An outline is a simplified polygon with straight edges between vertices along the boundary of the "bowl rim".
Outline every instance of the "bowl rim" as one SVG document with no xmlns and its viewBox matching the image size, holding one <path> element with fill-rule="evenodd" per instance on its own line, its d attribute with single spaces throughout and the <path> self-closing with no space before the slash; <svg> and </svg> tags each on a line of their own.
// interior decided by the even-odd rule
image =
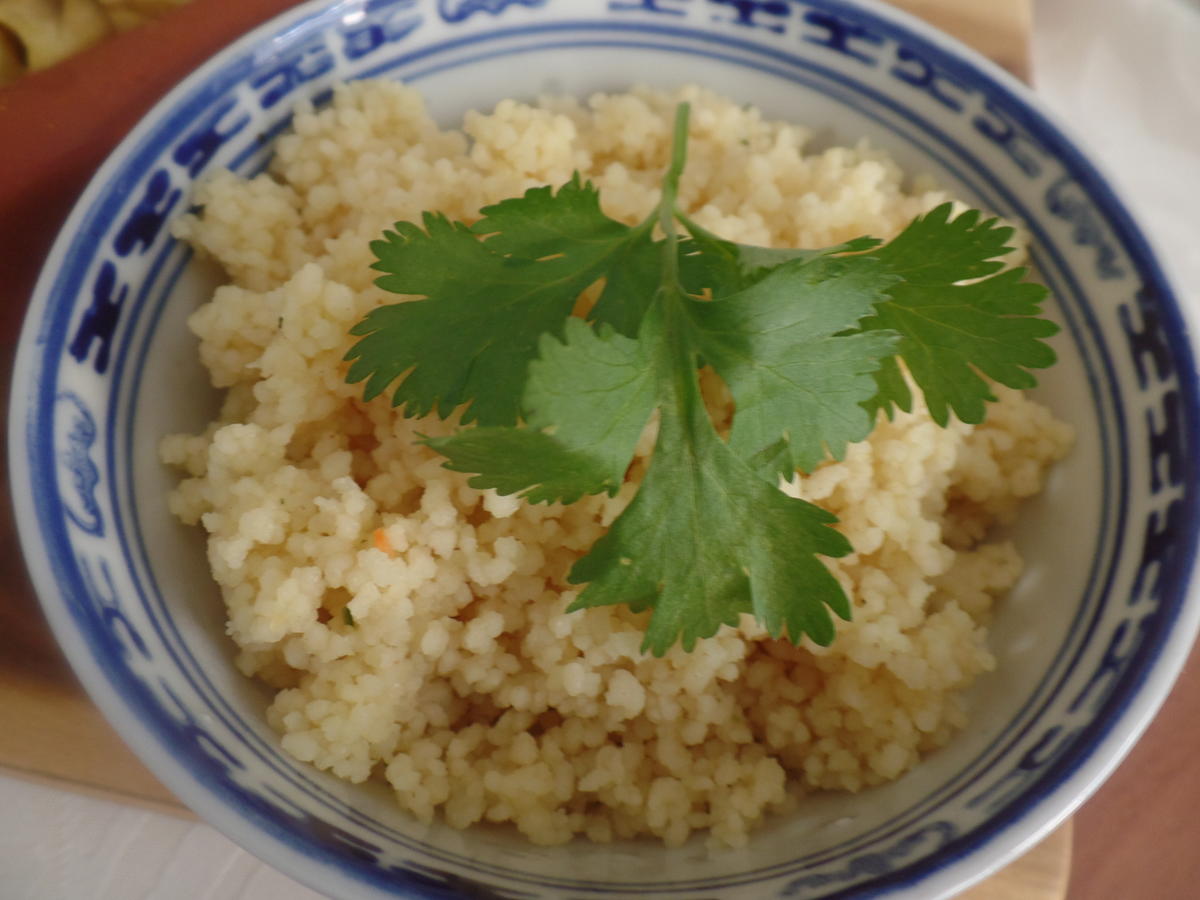
<svg viewBox="0 0 1200 900">
<path fill-rule="evenodd" d="M 1200 514 L 1193 513 L 1186 524 L 1180 595 L 1163 637 L 1134 677 L 1122 683 L 1126 696 L 1092 739 L 1048 790 L 1027 789 L 1028 803 L 1006 821 L 982 827 L 962 851 L 951 858 L 936 857 L 931 872 L 910 865 L 899 870 L 906 878 L 883 888 L 888 892 L 916 887 L 940 893 L 958 891 L 986 877 L 1036 843 L 1075 811 L 1119 765 L 1165 701 L 1200 630 L 1200 603 L 1195 602 Z M 254 823 L 250 816 L 219 799 L 208 784 L 181 766 L 130 704 L 112 686 L 86 640 L 66 610 L 43 544 L 41 527 L 17 528 L 24 558 L 39 601 L 60 646 L 93 701 L 152 772 L 208 822 L 250 852 L 318 890 L 351 883 L 346 872 L 329 872 Z M 155 129 L 180 100 L 245 53 L 276 37 L 307 25 L 317 30 L 340 9 L 364 7 L 369 0 L 309 0 L 252 28 L 210 57 L 165 93 L 107 157 L 73 207 L 45 261 L 20 331 L 11 387 L 8 443 L 10 484 L 18 522 L 38 522 L 27 454 L 29 411 L 26 404 L 39 357 L 38 329 L 54 295 L 54 276 L 84 218 L 131 149 Z M 1193 434 L 1200 414 L 1192 340 L 1169 257 L 1157 252 L 1152 238 L 1129 211 L 1136 208 L 1076 134 L 1057 119 L 1032 89 L 980 53 L 904 11 L 869 0 L 815 0 L 811 5 L 832 11 L 845 10 L 883 24 L 951 58 L 981 82 L 998 89 L 1073 156 L 1071 167 L 1092 173 L 1092 189 L 1101 188 L 1105 216 L 1137 258 L 1139 269 L 1155 275 L 1161 287 L 1163 330 L 1170 345 Z"/>
</svg>

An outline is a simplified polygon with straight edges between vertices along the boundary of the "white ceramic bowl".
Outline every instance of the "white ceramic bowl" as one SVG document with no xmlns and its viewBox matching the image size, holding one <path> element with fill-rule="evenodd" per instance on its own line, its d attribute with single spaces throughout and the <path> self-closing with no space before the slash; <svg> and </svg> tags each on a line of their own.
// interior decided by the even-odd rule
<svg viewBox="0 0 1200 900">
<path fill-rule="evenodd" d="M 1105 179 L 1017 82 L 961 46 L 893 10 L 846 0 L 728 3 L 721 0 L 317 0 L 257 29 L 204 66 L 162 101 L 110 158 L 76 207 L 46 266 L 22 336 L 10 415 L 12 481 L 29 567 L 57 637 L 96 701 L 148 766 L 200 815 L 276 867 L 330 895 L 364 897 L 833 897 L 900 891 L 927 898 L 952 894 L 1015 857 L 1066 817 L 1117 764 L 1164 698 L 1192 642 L 1200 609 L 1188 596 L 1196 544 L 1198 413 L 1193 361 L 1177 303 L 1146 241 Z M 200 534 L 172 521 L 164 500 L 174 477 L 155 460 L 161 434 L 199 430 L 216 408 L 184 320 L 219 279 L 169 236 L 168 220 L 184 211 L 192 182 L 221 165 L 246 173 L 261 169 L 295 99 L 325 95 L 334 81 L 373 75 L 407 79 L 422 89 L 445 122 L 507 96 L 697 82 L 848 141 L 867 136 L 912 171 L 931 171 L 958 195 L 1029 225 L 1035 266 L 1054 294 L 1061 364 L 1045 375 L 1039 396 L 1078 427 L 1078 447 L 1022 516 L 1015 536 L 1030 564 L 992 630 L 1000 668 L 973 689 L 974 717 L 967 733 L 894 784 L 853 796 L 817 797 L 795 816 L 773 822 L 742 851 L 710 855 L 697 840 L 675 851 L 644 843 L 538 849 L 504 831 L 420 826 L 394 807 L 383 788 L 351 786 L 286 757 L 264 720 L 265 694 L 235 672 Z"/>
</svg>

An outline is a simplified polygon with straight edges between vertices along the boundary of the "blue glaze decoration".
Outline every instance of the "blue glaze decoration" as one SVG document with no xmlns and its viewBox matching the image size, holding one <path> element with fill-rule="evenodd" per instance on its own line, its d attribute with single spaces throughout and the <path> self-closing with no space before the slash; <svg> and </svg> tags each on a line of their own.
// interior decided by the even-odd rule
<svg viewBox="0 0 1200 900">
<path fill-rule="evenodd" d="M 962 98 L 967 90 L 957 79 L 940 69 L 929 60 L 906 46 L 899 46 L 897 50 L 897 61 L 890 71 L 893 76 L 924 91 L 951 110 L 962 111 Z"/>
<path fill-rule="evenodd" d="M 478 13 L 486 13 L 496 17 L 510 6 L 521 6 L 532 8 L 543 6 L 548 0 L 438 0 L 438 11 L 442 20 L 448 23 L 459 23 Z"/>
<path fill-rule="evenodd" d="M 301 86 L 331 72 L 335 65 L 334 53 L 326 44 L 324 39 L 318 36 L 286 56 L 278 63 L 255 75 L 249 83 L 252 88 L 260 92 L 259 103 L 263 110 L 271 109 Z"/>
<path fill-rule="evenodd" d="M 92 363 L 97 374 L 103 374 L 107 371 L 112 343 L 120 318 L 121 310 L 129 288 L 123 283 L 117 291 L 117 269 L 111 261 L 105 260 L 101 265 L 93 284 L 91 305 L 85 310 L 69 349 L 70 354 L 80 362 L 84 362 L 90 354 L 93 343 L 100 344 Z"/>
<path fill-rule="evenodd" d="M 172 187 L 171 178 L 166 169 L 156 169 L 145 186 L 143 195 L 113 240 L 113 247 L 118 256 L 126 257 L 139 245 L 143 253 L 152 246 L 166 222 L 169 215 L 182 194 L 180 189 Z"/>
<path fill-rule="evenodd" d="M 1138 604 L 1145 597 L 1159 603 L 1163 597 L 1167 583 L 1166 575 L 1171 569 L 1172 558 L 1177 552 L 1184 519 L 1184 505 L 1180 499 L 1172 499 L 1164 511 L 1154 510 L 1150 512 L 1146 521 L 1142 546 L 1141 563 L 1134 582 L 1131 604 Z"/>
<path fill-rule="evenodd" d="M 373 0 L 363 8 L 362 17 L 343 27 L 343 41 L 342 52 L 348 60 L 361 59 L 386 45 L 401 42 L 423 23 L 422 14 L 413 12 L 418 6 L 416 0 Z"/>
<path fill-rule="evenodd" d="M 483 900 L 537 900 L 538 894 L 506 886 L 500 886 L 449 870 L 409 861 L 404 874 L 418 885 L 426 897 L 459 900 L 463 898 L 479 898 Z"/>
<path fill-rule="evenodd" d="M 1097 709 L 1107 698 L 1115 684 L 1117 676 L 1123 671 L 1131 651 L 1140 641 L 1140 636 L 1135 635 L 1136 627 L 1132 622 L 1127 621 L 1121 623 L 1112 635 L 1099 664 L 1080 692 L 1071 703 L 1069 710 L 1075 712 L 1082 710 L 1090 700 L 1092 712 Z M 1104 688 L 1094 695 L 1093 691 L 1098 685 Z"/>
<path fill-rule="evenodd" d="M 154 658 L 140 633 L 122 610 L 110 569 L 108 560 L 101 556 L 91 561 L 82 553 L 78 558 L 80 571 L 92 597 L 99 624 L 111 634 L 122 655 L 127 657 L 131 648 L 146 660 Z M 98 571 L 100 578 L 92 571 L 93 564 Z"/>
<path fill-rule="evenodd" d="M 1071 749 L 1075 741 L 1082 733 L 1082 728 L 1055 724 L 1040 731 L 1036 740 L 1019 757 L 1015 765 L 1006 771 L 1003 776 L 969 801 L 969 806 L 979 806 L 992 811 L 1002 810 L 1018 799 L 1019 795 L 1028 790 L 1030 785 L 1047 774 L 1051 766 L 1061 760 Z"/>
<path fill-rule="evenodd" d="M 1172 349 L 1157 312 L 1160 300 L 1143 289 L 1137 292 L 1135 303 L 1123 303 L 1117 311 L 1120 324 L 1126 338 L 1129 352 L 1138 380 L 1138 387 L 1144 391 L 1148 388 L 1152 377 L 1157 383 L 1170 380 L 1173 374 Z"/>
<path fill-rule="evenodd" d="M 842 868 L 827 872 L 794 878 L 784 887 L 779 896 L 788 898 L 811 896 L 813 890 L 840 884 L 857 882 L 867 878 L 874 878 L 892 873 L 906 859 L 918 851 L 935 852 L 951 843 L 958 835 L 958 828 L 948 821 L 938 821 L 924 826 L 896 841 L 891 847 L 879 852 L 871 852 L 852 857 Z"/>
<path fill-rule="evenodd" d="M 816 29 L 805 34 L 803 40 L 816 45 L 825 47 L 869 65 L 875 65 L 879 56 L 868 51 L 879 49 L 885 40 L 882 36 L 873 32 L 863 25 L 834 13 L 812 10 L 804 14 L 804 21 Z"/>
<path fill-rule="evenodd" d="M 974 118 L 973 123 L 977 131 L 999 146 L 1027 176 L 1036 177 L 1042 172 L 1046 151 L 1017 121 L 1006 109 L 989 96 L 984 96 L 984 110 Z"/>
<path fill-rule="evenodd" d="M 612 12 L 627 12 L 640 11 L 676 17 L 682 17 L 687 14 L 682 5 L 690 0 L 609 0 L 608 9 Z"/>
<path fill-rule="evenodd" d="M 236 99 L 227 97 L 214 105 L 212 109 L 204 118 L 178 145 L 172 154 L 173 161 L 187 169 L 189 175 L 194 177 L 202 171 L 224 145 L 239 134 L 251 121 L 250 115 L 238 106 Z M 229 114 L 237 112 L 234 117 Z"/>
<path fill-rule="evenodd" d="M 785 29 L 785 23 L 778 20 L 786 20 L 791 14 L 791 5 L 785 0 L 709 0 L 713 4 L 732 8 L 733 16 L 714 14 L 711 19 L 715 22 L 727 22 L 740 27 L 759 28 L 776 33 L 782 33 Z"/>
<path fill-rule="evenodd" d="M 59 466 L 67 472 L 72 491 L 69 495 L 64 495 L 64 512 L 75 526 L 86 533 L 98 537 L 104 537 L 104 520 L 96 498 L 96 491 L 100 480 L 99 469 L 90 454 L 97 440 L 97 430 L 94 416 L 80 397 L 72 392 L 63 390 L 55 400 L 55 418 L 59 420 L 62 437 L 62 448 L 58 454 Z"/>
<path fill-rule="evenodd" d="M 1047 207 L 1052 214 L 1073 224 L 1075 242 L 1081 245 L 1094 247 L 1096 251 L 1096 271 L 1102 279 L 1117 279 L 1123 277 L 1126 271 L 1118 263 L 1116 250 L 1094 206 L 1078 183 L 1068 174 L 1064 174 L 1048 187 L 1046 193 Z"/>
<path fill-rule="evenodd" d="M 215 765 L 220 772 L 223 780 L 233 783 L 230 777 L 234 771 L 246 769 L 244 763 L 233 753 L 192 713 L 191 709 L 165 680 L 159 679 L 157 688 L 164 696 L 163 708 L 171 714 L 170 721 L 174 735 L 174 743 L 181 752 L 192 758 L 203 758 L 210 766 Z"/>
<path fill-rule="evenodd" d="M 1178 390 L 1173 388 L 1162 394 L 1160 410 L 1146 409 L 1146 427 L 1149 435 L 1150 471 L 1150 491 L 1156 494 L 1168 486 L 1179 486 L 1183 484 L 1183 474 L 1189 449 L 1183 442 L 1185 435 L 1183 428 L 1184 413 L 1181 396 Z"/>
</svg>

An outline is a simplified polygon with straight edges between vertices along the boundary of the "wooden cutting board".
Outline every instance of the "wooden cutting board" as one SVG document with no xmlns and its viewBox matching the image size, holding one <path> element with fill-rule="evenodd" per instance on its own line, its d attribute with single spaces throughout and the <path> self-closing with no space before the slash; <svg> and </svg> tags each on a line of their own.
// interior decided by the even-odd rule
<svg viewBox="0 0 1200 900">
<path fill-rule="evenodd" d="M 122 34 L 55 68 L 0 91 L 0 135 L 23 134 L 23 141 L 0 142 L 0 277 L 5 297 L 0 306 L 0 407 L 7 402 L 10 370 L 25 300 L 53 235 L 88 176 L 127 129 L 167 88 L 231 38 L 291 4 L 288 0 L 196 0 L 159 22 Z M 181 815 L 192 814 L 140 764 L 86 697 L 59 652 L 45 624 L 22 567 L 8 486 L 4 481 L 0 501 L 0 771 Z M 1020 77 L 1028 78 L 1032 0 L 895 0 L 897 4 L 970 43 Z M 1024 857 L 962 896 L 975 900 L 1059 900 L 1065 898 L 1071 862 L 1072 830 L 1069 822 Z M 6 447 L 0 446 L 0 462 L 7 473 Z"/>
</svg>

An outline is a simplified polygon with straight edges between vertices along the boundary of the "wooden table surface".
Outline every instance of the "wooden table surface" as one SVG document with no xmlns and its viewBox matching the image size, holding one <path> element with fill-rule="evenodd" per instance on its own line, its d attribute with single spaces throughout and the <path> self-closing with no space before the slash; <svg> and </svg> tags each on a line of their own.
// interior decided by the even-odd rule
<svg viewBox="0 0 1200 900">
<path fill-rule="evenodd" d="M 0 334 L 0 415 L 6 412 L 13 354 L 27 295 L 53 234 L 85 180 L 113 143 L 94 139 L 100 131 L 114 138 L 124 132 L 151 100 L 220 44 L 219 34 L 236 34 L 290 3 L 286 0 L 195 0 L 158 31 L 159 69 L 168 73 L 151 83 L 128 76 L 125 102 L 112 103 L 112 81 L 90 110 L 82 113 L 93 139 L 72 142 L 72 122 L 29 120 L 14 104 L 38 109 L 37 93 L 0 89 Z M 1183 900 L 1200 896 L 1200 852 L 1194 820 L 1200 813 L 1200 752 L 1200 655 L 1195 653 L 1158 718 L 1119 770 L 1076 816 L 1070 896 L 1073 900 Z M 62 780 L 78 777 L 80 735 L 88 735 L 87 763 L 104 772 L 115 793 L 167 808 L 176 808 L 169 793 L 149 777 L 86 699 L 54 643 L 24 574 L 11 507 L 6 445 L 0 444 L 0 681 L 0 767 L 19 771 L 30 757 L 29 728 L 13 728 L 13 723 L 37 723 L 39 765 L 25 768 L 25 774 Z M 18 185 L 7 175 L 49 146 L 64 147 L 39 183 Z M 94 56 L 108 54 L 114 69 L 128 73 L 128 49 L 141 38 L 131 32 L 89 52 Z M 38 76 L 45 90 L 59 90 L 86 70 L 68 64 Z M 1028 26 L 1028 0 L 1016 0 L 1014 27 Z M 955 0 L 958 14 L 992 0 Z M 29 124 L 29 133 L 15 138 L 12 122 Z M 1015 70 L 1023 73 L 1023 55 L 1004 60 Z M 934 0 L 906 0 L 913 7 L 929 6 Z M 86 789 L 90 780 L 84 775 L 77 786 Z M 980 38 L 999 40 L 998 30 Z"/>
</svg>

